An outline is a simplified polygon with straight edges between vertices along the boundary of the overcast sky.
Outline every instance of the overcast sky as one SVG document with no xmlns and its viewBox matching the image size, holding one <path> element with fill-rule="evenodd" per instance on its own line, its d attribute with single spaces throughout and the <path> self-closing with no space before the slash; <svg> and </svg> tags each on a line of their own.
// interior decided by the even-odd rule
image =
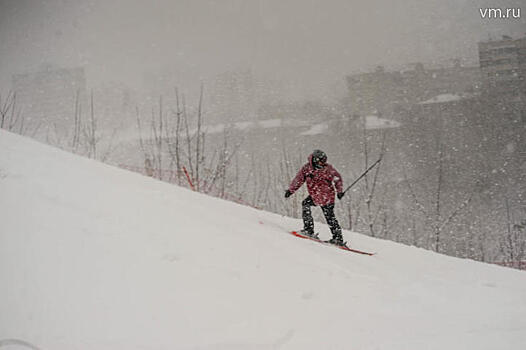
<svg viewBox="0 0 526 350">
<path fill-rule="evenodd" d="M 114 0 L 75 1 L 71 0 L 0 0 L 0 88 L 9 89 L 12 74 L 36 70 L 46 63 L 68 67 L 85 66 L 90 84 L 98 84 L 105 81 L 120 81 L 139 89 L 146 73 L 170 71 L 181 77 L 182 82 L 200 79 L 209 80 L 216 74 L 230 70 L 251 69 L 256 74 L 296 79 L 308 87 L 328 84 L 350 72 L 369 70 L 378 65 L 393 67 L 412 62 L 443 62 L 456 57 L 477 62 L 477 41 L 504 34 L 518 37 L 526 34 L 526 8 L 523 1 L 433 0 L 319 0 L 162 0 L 158 1 Z M 483 20 L 478 9 L 488 7 L 523 7 L 520 20 Z"/>
</svg>

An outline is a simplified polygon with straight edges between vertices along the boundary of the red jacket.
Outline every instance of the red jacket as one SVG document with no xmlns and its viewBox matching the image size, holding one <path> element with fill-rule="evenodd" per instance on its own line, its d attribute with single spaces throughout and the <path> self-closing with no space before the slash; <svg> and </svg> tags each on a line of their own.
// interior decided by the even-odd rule
<svg viewBox="0 0 526 350">
<path fill-rule="evenodd" d="M 332 165 L 328 164 L 320 169 L 315 169 L 312 164 L 312 155 L 310 155 L 307 162 L 299 171 L 296 176 L 292 181 L 289 187 L 289 191 L 293 193 L 299 189 L 305 181 L 306 182 L 309 195 L 310 195 L 316 205 L 323 206 L 334 203 L 335 192 L 333 187 L 336 187 L 337 194 L 343 191 L 343 182 L 340 174 L 336 171 Z"/>
</svg>

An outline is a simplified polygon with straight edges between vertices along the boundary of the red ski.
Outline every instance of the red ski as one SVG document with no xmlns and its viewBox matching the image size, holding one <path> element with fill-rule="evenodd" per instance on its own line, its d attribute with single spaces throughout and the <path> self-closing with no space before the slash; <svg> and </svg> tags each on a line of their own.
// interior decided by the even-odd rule
<svg viewBox="0 0 526 350">
<path fill-rule="evenodd" d="M 296 231 L 290 231 L 291 234 L 297 237 L 304 238 L 302 239 L 307 239 L 326 245 L 334 246 L 343 250 L 349 251 L 355 253 L 371 256 L 375 255 L 373 254 L 375 253 L 371 253 L 358 250 L 350 248 L 346 245 L 341 245 L 343 246 L 332 244 L 328 242 L 321 240 L 315 236 L 307 236 L 300 233 Z"/>
</svg>

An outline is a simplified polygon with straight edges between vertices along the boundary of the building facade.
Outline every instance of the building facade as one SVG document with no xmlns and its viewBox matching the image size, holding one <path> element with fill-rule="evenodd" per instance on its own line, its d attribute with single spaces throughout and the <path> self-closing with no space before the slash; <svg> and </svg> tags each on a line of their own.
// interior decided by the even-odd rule
<svg viewBox="0 0 526 350">
<path fill-rule="evenodd" d="M 502 40 L 492 40 L 478 43 L 479 59 L 481 74 L 483 78 L 486 93 L 492 94 L 499 93 L 517 95 L 524 94 L 526 90 L 526 36 L 518 39 L 513 39 L 508 36 L 503 36 Z"/>
<path fill-rule="evenodd" d="M 382 115 L 390 115 L 398 109 L 413 105 L 437 95 L 450 93 L 455 94 L 472 93 L 478 91 L 481 85 L 479 67 L 464 67 L 457 61 L 453 66 L 444 68 L 426 69 L 423 64 L 417 62 L 412 69 L 400 71 L 386 71 L 383 67 L 379 67 L 373 72 L 351 75 L 346 78 L 349 95 L 349 106 L 351 114 L 365 114 L 378 113 Z"/>
</svg>

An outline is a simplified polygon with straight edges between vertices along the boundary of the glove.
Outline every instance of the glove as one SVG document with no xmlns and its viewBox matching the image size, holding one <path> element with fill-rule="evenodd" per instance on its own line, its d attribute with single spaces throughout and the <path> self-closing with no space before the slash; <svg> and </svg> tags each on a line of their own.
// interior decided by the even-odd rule
<svg viewBox="0 0 526 350">
<path fill-rule="evenodd" d="M 285 198 L 287 198 L 291 196 L 292 194 L 293 193 L 289 190 L 286 190 L 285 193 Z"/>
<path fill-rule="evenodd" d="M 339 192 L 341 193 L 337 193 L 337 197 L 340 201 L 343 196 L 344 196 L 344 192 Z"/>
</svg>

